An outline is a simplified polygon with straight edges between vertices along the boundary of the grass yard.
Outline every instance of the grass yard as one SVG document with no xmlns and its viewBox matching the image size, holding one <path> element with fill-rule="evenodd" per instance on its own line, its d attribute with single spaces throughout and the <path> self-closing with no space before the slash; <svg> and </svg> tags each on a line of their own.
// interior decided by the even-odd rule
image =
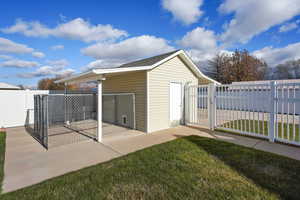
<svg viewBox="0 0 300 200">
<path fill-rule="evenodd" d="M 5 132 L 0 132 L 0 192 L 1 194 L 2 187 L 2 183 L 4 175 L 4 166 L 5 150 L 5 140 L 6 136 Z"/>
<path fill-rule="evenodd" d="M 212 139 L 195 136 L 188 136 L 173 141 L 148 148 L 111 161 L 90 167 L 58 177 L 30 187 L 0 196 L 2 200 L 13 199 L 107 199 L 211 199 L 300 199 L 300 162 L 280 156 Z"/>
<path fill-rule="evenodd" d="M 268 135 L 268 123 L 267 121 L 255 120 L 234 120 L 223 124 L 222 127 L 228 127 L 234 129 L 243 131 L 248 132 L 266 135 Z M 277 123 L 278 135 L 281 138 L 286 139 L 290 139 L 291 141 L 295 141 L 299 142 L 300 140 L 299 125 L 297 124 L 294 128 L 293 124 L 282 123 L 278 122 L 280 123 Z"/>
</svg>

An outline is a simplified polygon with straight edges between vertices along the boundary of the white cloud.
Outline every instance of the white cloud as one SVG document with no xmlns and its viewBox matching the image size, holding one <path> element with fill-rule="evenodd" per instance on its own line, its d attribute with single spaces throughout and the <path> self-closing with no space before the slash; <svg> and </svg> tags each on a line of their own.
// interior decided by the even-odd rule
<svg viewBox="0 0 300 200">
<path fill-rule="evenodd" d="M 3 53 L 13 53 L 18 54 L 29 53 L 33 52 L 33 49 L 23 44 L 16 43 L 12 41 L 5 38 L 0 37 L 0 52 Z"/>
<path fill-rule="evenodd" d="M 46 61 L 47 63 L 48 64 L 55 67 L 59 68 L 63 68 L 69 65 L 69 62 L 65 59 L 60 59 L 58 60 L 48 60 Z"/>
<path fill-rule="evenodd" d="M 178 42 L 181 46 L 195 49 L 200 50 L 206 51 L 210 51 L 212 49 L 216 49 L 217 47 L 217 42 L 216 37 L 213 31 L 209 30 L 207 30 L 201 27 L 198 27 L 193 30 L 189 32 Z"/>
<path fill-rule="evenodd" d="M 218 52 L 217 50 L 209 52 L 201 51 L 195 49 L 191 49 L 186 51 L 187 53 L 195 63 L 199 63 L 201 64 L 205 63 L 209 60 L 213 58 Z"/>
<path fill-rule="evenodd" d="M 283 33 L 281 32 L 287 32 L 292 30 L 298 28 L 298 26 L 297 22 L 292 22 L 290 23 L 285 24 L 281 26 L 280 25 L 279 32 Z"/>
<path fill-rule="evenodd" d="M 198 27 L 193 30 L 187 33 L 186 34 L 182 39 L 177 42 L 181 47 L 185 48 L 188 54 L 192 59 L 195 62 L 200 64 L 204 64 L 209 60 L 213 58 L 219 51 L 219 48 L 217 44 L 217 38 L 214 32 L 210 30 L 206 30 L 206 29 L 202 27 Z"/>
<path fill-rule="evenodd" d="M 65 38 L 75 40 L 81 40 L 86 42 L 99 41 L 113 40 L 123 36 L 127 36 L 127 32 L 122 30 L 117 29 L 108 24 L 109 25 L 96 24 L 98 25 L 92 25 L 89 21 L 85 21 L 85 20 L 81 18 L 77 18 L 70 21 L 59 24 L 55 28 L 50 28 L 44 25 L 37 21 L 28 22 L 18 19 L 14 25 L 6 28 L 0 29 L 5 33 L 21 33 L 26 36 L 33 37 L 47 37 L 52 36 Z"/>
<path fill-rule="evenodd" d="M 204 12 L 200 10 L 201 5 L 203 4 L 203 0 L 162 0 L 162 4 L 163 8 L 170 12 L 171 12 L 175 19 L 180 21 L 187 25 L 197 22 L 197 21 L 202 15 L 203 13 Z"/>
<path fill-rule="evenodd" d="M 74 73 L 75 71 L 74 69 L 68 68 L 66 69 L 65 67 L 69 65 L 69 62 L 65 59 L 62 59 L 58 60 L 47 60 L 46 62 L 48 65 L 43 66 L 39 68 L 35 71 L 26 73 L 18 74 L 18 77 L 25 78 L 44 77 L 50 76 L 63 77 L 68 76 Z"/>
<path fill-rule="evenodd" d="M 174 48 L 168 44 L 168 43 L 165 39 L 147 35 L 142 35 L 144 36 L 135 37 L 127 39 L 117 43 L 98 43 L 87 47 L 81 50 L 82 54 L 101 60 L 106 63 L 115 63 L 119 62 L 122 63 L 133 60 L 152 56 L 168 52 L 174 50 Z"/>
<path fill-rule="evenodd" d="M 41 52 L 33 52 L 32 55 L 37 58 L 41 58 L 45 57 L 45 54 Z"/>
<path fill-rule="evenodd" d="M 35 67 L 39 66 L 39 63 L 37 62 L 32 61 L 28 61 L 22 60 L 15 59 L 11 60 L 8 60 L 0 63 L 0 67 L 5 67 L 22 68 L 26 68 Z"/>
<path fill-rule="evenodd" d="M 300 5 L 299 0 L 234 0 L 227 0 L 219 6 L 219 10 L 221 13 L 228 14 L 234 14 L 233 18 L 226 27 L 227 27 L 225 31 L 221 36 L 222 41 L 225 42 L 225 45 L 231 45 L 238 42 L 245 43 L 258 34 L 267 30 L 271 27 L 282 23 L 292 18 L 300 13 Z"/>
<path fill-rule="evenodd" d="M 59 69 L 55 67 L 45 65 L 47 66 L 43 66 L 36 70 L 37 71 L 27 73 L 19 74 L 18 73 L 18 77 L 25 78 L 43 77 L 50 76 L 56 76 L 63 77 L 68 76 L 74 73 L 76 71 L 74 70 L 69 68 L 67 69 Z"/>
<path fill-rule="evenodd" d="M 8 55 L 0 55 L 0 59 L 7 60 L 12 59 L 12 57 Z"/>
<path fill-rule="evenodd" d="M 64 45 L 55 45 L 49 48 L 53 49 L 51 50 L 59 50 L 64 49 Z"/>
<path fill-rule="evenodd" d="M 290 44 L 284 47 L 280 48 L 266 47 L 264 48 L 253 52 L 253 55 L 258 56 L 256 57 L 261 58 L 263 59 L 267 62 L 269 66 L 273 67 L 277 65 L 285 62 L 289 60 L 296 59 L 300 59 L 300 42 L 297 43 L 291 44 Z"/>
</svg>

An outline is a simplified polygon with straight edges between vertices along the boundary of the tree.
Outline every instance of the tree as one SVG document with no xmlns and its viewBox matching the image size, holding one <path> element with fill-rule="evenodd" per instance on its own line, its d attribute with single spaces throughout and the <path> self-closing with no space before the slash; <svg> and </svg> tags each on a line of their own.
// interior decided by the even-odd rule
<svg viewBox="0 0 300 200">
<path fill-rule="evenodd" d="M 38 89 L 43 90 L 64 90 L 65 88 L 65 87 L 64 83 L 56 83 L 54 82 L 60 78 L 43 78 L 45 79 L 41 79 L 38 83 Z M 77 86 L 75 85 L 67 85 L 67 89 L 70 90 L 76 90 L 77 88 Z"/>
<path fill-rule="evenodd" d="M 216 55 L 213 59 L 209 61 L 210 73 L 212 74 L 212 78 L 222 83 L 229 84 L 235 81 L 249 81 L 260 80 L 264 79 L 267 68 L 267 64 L 263 61 L 249 54 L 248 50 L 236 50 L 232 55 L 228 54 L 220 54 Z"/>
<path fill-rule="evenodd" d="M 224 54 L 217 54 L 214 58 L 208 61 L 208 68 L 206 69 L 207 73 L 207 75 L 214 79 L 215 80 L 222 83 L 223 82 L 225 81 L 224 78 L 223 74 L 224 66 L 228 57 Z"/>
<path fill-rule="evenodd" d="M 276 79 L 299 79 L 300 77 L 300 59 L 296 60 L 291 60 L 286 62 L 282 64 L 277 65 L 274 70 L 273 74 L 273 78 Z"/>
</svg>

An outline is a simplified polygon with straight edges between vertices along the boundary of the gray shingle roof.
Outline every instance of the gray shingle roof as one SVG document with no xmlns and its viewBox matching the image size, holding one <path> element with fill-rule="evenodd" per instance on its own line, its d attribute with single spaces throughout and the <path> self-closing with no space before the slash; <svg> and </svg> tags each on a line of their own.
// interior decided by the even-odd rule
<svg viewBox="0 0 300 200">
<path fill-rule="evenodd" d="M 148 58 L 135 61 L 123 64 L 117 68 L 133 67 L 146 66 L 150 66 L 164 59 L 178 51 L 180 51 L 181 50 L 178 50 L 174 51 L 159 55 Z"/>
</svg>

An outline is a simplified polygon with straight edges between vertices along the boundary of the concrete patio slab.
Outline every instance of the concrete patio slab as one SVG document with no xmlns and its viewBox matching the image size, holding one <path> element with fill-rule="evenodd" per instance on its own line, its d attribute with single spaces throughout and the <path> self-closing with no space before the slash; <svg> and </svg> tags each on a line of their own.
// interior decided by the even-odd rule
<svg viewBox="0 0 300 200">
<path fill-rule="evenodd" d="M 300 160 L 300 148 L 281 144 L 277 143 L 272 143 L 265 140 L 253 138 L 232 134 L 220 132 L 213 131 L 203 128 L 195 127 L 179 126 L 174 128 L 164 130 L 152 133 L 130 138 L 126 138 L 113 141 L 104 141 L 104 143 L 119 152 L 123 154 L 127 154 L 157 144 L 163 143 L 181 137 L 185 136 L 194 135 L 211 138 L 236 144 L 243 146 L 254 148 L 265 151 L 285 156 L 293 159 Z"/>
<path fill-rule="evenodd" d="M 267 141 L 253 138 L 220 132 L 214 132 L 203 128 L 195 127 L 179 126 L 177 127 L 156 132 L 149 134 L 144 134 L 133 130 L 123 131 L 121 136 L 115 133 L 103 139 L 103 144 L 89 140 L 79 143 L 67 145 L 51 149 L 47 151 L 40 144 L 27 134 L 24 128 L 8 129 L 7 134 L 7 142 L 5 166 L 5 174 L 3 188 L 3 192 L 8 192 L 40 182 L 44 180 L 92 165 L 110 160 L 117 157 L 158 144 L 166 142 L 185 136 L 194 135 L 211 138 L 258 149 L 265 151 L 274 153 L 295 159 L 300 160 L 300 148 L 290 146 L 276 143 L 271 143 Z"/>
<path fill-rule="evenodd" d="M 66 173 L 113 159 L 122 155 L 122 154 L 101 143 L 99 143 L 91 139 L 87 139 L 71 144 L 64 145 L 47 150 L 37 141 L 30 135 L 24 127 L 8 128 L 7 130 L 5 160 L 4 171 L 3 192 L 9 192 L 34 184 L 38 183 L 47 179 L 62 175 Z M 104 140 L 111 141 L 117 140 L 120 138 L 128 138 L 144 134 L 141 132 L 120 127 L 120 128 L 113 125 L 109 126 L 106 123 L 106 127 L 104 130 Z"/>
<path fill-rule="evenodd" d="M 116 157 L 121 156 L 118 153 L 104 146 L 103 144 L 91 141 L 87 141 L 85 142 L 68 145 L 53 149 L 46 152 L 42 150 L 40 153 L 36 153 L 29 155 L 21 157 L 16 154 L 12 157 L 8 155 L 5 164 L 5 175 L 3 185 L 3 191 L 8 192 L 34 184 L 50 178 L 65 174 L 65 173 L 73 171 L 102 162 L 109 160 Z"/>
<path fill-rule="evenodd" d="M 298 147 L 287 145 L 286 144 L 272 143 L 267 141 L 263 141 L 254 146 L 255 150 L 256 149 L 273 153 L 284 156 L 292 158 L 296 160 L 300 160 L 300 148 Z"/>
</svg>

